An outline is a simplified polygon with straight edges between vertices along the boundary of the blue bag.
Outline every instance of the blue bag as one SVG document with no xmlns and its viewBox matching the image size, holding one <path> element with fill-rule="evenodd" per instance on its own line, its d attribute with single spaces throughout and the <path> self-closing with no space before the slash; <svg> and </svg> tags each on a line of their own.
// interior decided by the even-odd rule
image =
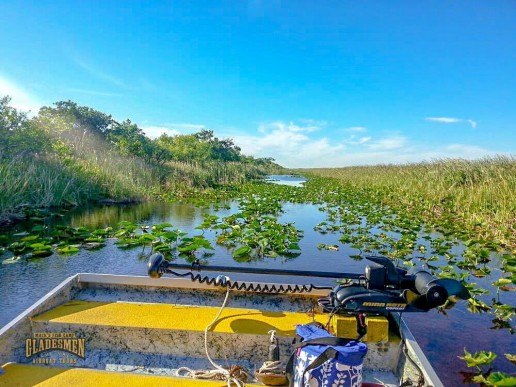
<svg viewBox="0 0 516 387">
<path fill-rule="evenodd" d="M 362 383 L 362 371 L 363 361 L 367 351 L 367 344 L 353 340 L 338 338 L 332 335 L 324 329 L 313 324 L 297 325 L 296 330 L 297 337 L 294 341 L 295 351 L 292 355 L 287 365 L 287 375 L 291 386 L 298 387 L 331 387 L 335 386 L 344 387 L 360 387 Z"/>
</svg>

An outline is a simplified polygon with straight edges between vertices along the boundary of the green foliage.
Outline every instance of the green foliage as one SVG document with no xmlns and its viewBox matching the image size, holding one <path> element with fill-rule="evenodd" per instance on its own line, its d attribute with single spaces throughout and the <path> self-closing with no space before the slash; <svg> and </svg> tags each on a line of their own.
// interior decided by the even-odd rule
<svg viewBox="0 0 516 387">
<path fill-rule="evenodd" d="M 487 386 L 506 387 L 512 387 L 516 385 L 516 377 L 507 374 L 503 372 L 491 372 L 487 377 L 487 378 L 483 375 L 477 375 L 471 380 L 478 383 L 482 383 Z"/>
<path fill-rule="evenodd" d="M 233 258 L 239 262 L 260 259 L 267 257 L 274 258 L 280 256 L 287 258 L 297 257 L 300 253 L 299 241 L 302 236 L 302 231 L 297 229 L 290 223 L 283 224 L 274 216 L 282 212 L 282 206 L 277 197 L 277 192 L 272 185 L 270 191 L 263 189 L 263 185 L 252 186 L 252 192 L 242 192 L 242 196 L 238 199 L 240 211 L 222 219 L 216 216 L 206 216 L 201 227 L 214 230 L 217 234 L 217 244 L 233 249 Z"/>
<path fill-rule="evenodd" d="M 491 364 L 497 356 L 495 353 L 488 351 L 480 351 L 473 354 L 469 353 L 464 347 L 464 356 L 459 356 L 459 358 L 465 361 L 468 367 L 476 367 L 480 370 L 480 366 L 483 366 Z"/>
<path fill-rule="evenodd" d="M 153 141 L 146 137 L 141 128 L 140 128 L 129 120 L 126 120 L 120 124 L 116 123 L 111 130 L 106 133 L 107 140 L 111 142 L 120 153 L 125 156 L 137 156 L 149 163 L 154 163 L 161 165 L 172 159 L 171 153 L 165 148 L 161 147 L 158 143 Z"/>
<path fill-rule="evenodd" d="M 7 96 L 0 98 L 0 162 L 3 160 L 12 160 L 24 156 L 34 157 L 46 152 L 50 147 L 51 141 L 43 132 L 29 121 L 26 114 L 10 106 L 10 98 Z"/>
<path fill-rule="evenodd" d="M 447 230 L 467 241 L 467 246 L 480 245 L 478 260 L 487 254 L 480 249 L 516 249 L 516 240 L 513 228 L 513 217 L 516 199 L 516 160 L 510 156 L 500 156 L 473 161 L 449 159 L 403 165 L 381 165 L 366 167 L 311 169 L 302 172 L 337 179 L 373 204 L 390 207 L 400 215 L 416 217 L 428 224 L 442 230 Z"/>
<path fill-rule="evenodd" d="M 491 307 L 484 302 L 478 299 L 474 298 L 470 298 L 468 301 L 468 310 L 472 313 L 479 313 L 486 312 L 491 310 Z"/>
<path fill-rule="evenodd" d="M 119 123 L 109 115 L 71 101 L 63 101 L 41 108 L 38 115 L 31 119 L 9 105 L 10 97 L 2 97 L 0 101 L 0 180 L 3 184 L 0 194 L 0 226 L 18 217 L 25 207 L 38 207 L 78 205 L 104 198 L 127 201 L 155 196 L 173 199 L 191 194 L 194 188 L 217 187 L 224 184 L 237 184 L 253 178 L 262 177 L 273 169 L 280 168 L 270 159 L 258 159 L 242 156 L 238 147 L 229 139 L 220 140 L 210 131 L 204 130 L 193 135 L 165 136 L 157 140 L 150 140 L 137 125 L 128 120 Z"/>
<path fill-rule="evenodd" d="M 235 145 L 231 139 L 223 139 L 221 140 L 214 136 L 213 131 L 205 130 L 193 134 L 169 136 L 164 134 L 157 139 L 156 143 L 163 148 L 169 151 L 173 160 L 185 162 L 189 162 L 196 161 L 200 162 L 213 161 L 242 161 L 242 157 L 240 154 L 240 148 Z"/>
<path fill-rule="evenodd" d="M 241 246 L 233 251 L 233 256 L 236 260 L 240 260 L 243 258 L 249 258 L 252 251 L 252 248 L 248 246 Z"/>
</svg>

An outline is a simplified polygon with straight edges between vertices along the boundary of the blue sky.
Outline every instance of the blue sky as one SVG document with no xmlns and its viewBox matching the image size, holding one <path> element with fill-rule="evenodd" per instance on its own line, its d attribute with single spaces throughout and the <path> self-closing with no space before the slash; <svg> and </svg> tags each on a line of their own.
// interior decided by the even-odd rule
<svg viewBox="0 0 516 387">
<path fill-rule="evenodd" d="M 113 115 L 116 119 L 132 119 L 152 137 L 162 133 L 191 133 L 203 128 L 213 129 L 218 136 L 233 138 L 245 152 L 259 157 L 270 156 L 287 167 L 339 166 L 420 161 L 446 157 L 476 158 L 497 154 L 516 154 L 516 85 L 516 2 L 511 0 L 487 1 L 281 1 L 277 0 L 223 1 L 37 1 L 8 1 L 0 3 L 0 94 L 11 94 L 14 106 L 35 112 L 41 106 L 68 99 Z"/>
</svg>

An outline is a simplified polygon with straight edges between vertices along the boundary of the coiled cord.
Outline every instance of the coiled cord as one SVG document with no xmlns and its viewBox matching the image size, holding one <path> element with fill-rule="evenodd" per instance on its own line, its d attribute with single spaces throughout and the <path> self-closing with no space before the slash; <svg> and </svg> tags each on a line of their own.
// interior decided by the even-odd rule
<svg viewBox="0 0 516 387">
<path fill-rule="evenodd" d="M 190 277 L 191 281 L 209 285 L 226 287 L 233 290 L 248 291 L 262 293 L 300 293 L 309 292 L 315 289 L 321 289 L 330 290 L 334 287 L 324 286 L 319 286 L 311 284 L 304 285 L 296 284 L 271 284 L 236 281 L 229 280 L 227 277 L 220 276 L 215 278 L 214 277 L 204 276 L 190 272 L 180 273 L 167 269 L 166 272 L 179 277 Z"/>
</svg>

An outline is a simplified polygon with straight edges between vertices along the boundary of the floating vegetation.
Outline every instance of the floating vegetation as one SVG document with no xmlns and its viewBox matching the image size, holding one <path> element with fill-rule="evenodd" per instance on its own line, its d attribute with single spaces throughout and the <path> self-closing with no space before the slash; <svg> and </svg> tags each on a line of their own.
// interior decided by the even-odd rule
<svg viewBox="0 0 516 387">
<path fill-rule="evenodd" d="M 321 244 L 323 243 L 319 244 L 318 243 L 317 247 L 319 250 L 323 250 L 321 249 L 332 251 L 339 251 L 339 246 L 337 245 L 335 245 Z"/>
<path fill-rule="evenodd" d="M 473 354 L 469 353 L 464 347 L 464 356 L 459 356 L 460 359 L 464 360 L 469 368 L 475 368 L 477 372 L 462 372 L 466 382 L 474 382 L 486 386 L 512 386 L 516 385 L 516 377 L 507 374 L 503 372 L 492 372 L 492 368 L 487 368 L 497 357 L 496 353 L 489 351 L 480 351 Z M 505 354 L 505 357 L 510 361 L 514 361 L 514 355 L 509 354 Z"/>
<path fill-rule="evenodd" d="M 514 207 L 516 199 L 516 160 L 510 156 L 499 156 L 474 161 L 460 160 L 438 160 L 433 162 L 402 165 L 381 165 L 366 167 L 311 169 L 304 172 L 336 180 L 343 186 L 355 191 L 361 202 L 382 206 L 387 206 L 401 215 L 411 218 L 417 218 L 441 231 L 453 233 L 466 241 L 471 239 L 482 245 L 499 250 L 505 248 L 516 249 L 516 237 L 514 229 Z"/>
<path fill-rule="evenodd" d="M 205 216 L 202 228 L 214 230 L 217 235 L 216 243 L 232 250 L 233 257 L 238 263 L 268 257 L 274 258 L 280 256 L 288 258 L 296 257 L 301 253 L 298 243 L 303 234 L 301 230 L 296 229 L 292 223 L 281 224 L 275 216 L 283 211 L 280 199 L 263 191 L 258 194 L 250 194 L 239 199 L 238 212 L 222 219 L 212 215 Z"/>
<path fill-rule="evenodd" d="M 19 261 L 20 261 L 21 257 L 19 256 L 15 256 L 10 258 L 9 258 L 2 261 L 2 264 L 5 265 L 9 264 L 13 264 Z"/>
<path fill-rule="evenodd" d="M 58 247 L 56 248 L 56 252 L 61 255 L 65 256 L 66 255 L 72 255 L 77 253 L 81 250 L 80 249 L 78 245 L 64 245 L 66 246 Z"/>
</svg>

